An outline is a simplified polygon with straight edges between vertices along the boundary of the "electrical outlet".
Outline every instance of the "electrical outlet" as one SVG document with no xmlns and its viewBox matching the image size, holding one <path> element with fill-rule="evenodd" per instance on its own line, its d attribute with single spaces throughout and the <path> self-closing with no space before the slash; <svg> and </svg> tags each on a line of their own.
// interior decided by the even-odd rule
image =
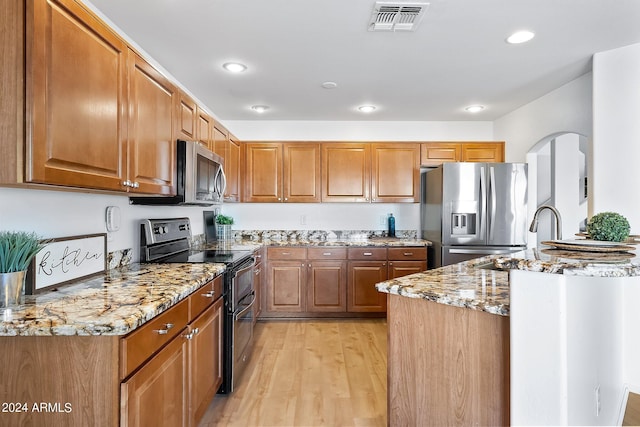
<svg viewBox="0 0 640 427">
<path fill-rule="evenodd" d="M 387 218 L 385 215 L 380 215 L 380 225 L 384 226 L 385 224 L 386 226 Z"/>
<path fill-rule="evenodd" d="M 302 225 L 306 225 L 307 221 L 307 217 L 306 214 L 304 214 L 300 216 L 300 224 Z"/>
<path fill-rule="evenodd" d="M 598 385 L 595 389 L 595 396 L 596 412 L 596 416 L 599 416 L 601 409 L 601 398 L 600 385 Z"/>
</svg>

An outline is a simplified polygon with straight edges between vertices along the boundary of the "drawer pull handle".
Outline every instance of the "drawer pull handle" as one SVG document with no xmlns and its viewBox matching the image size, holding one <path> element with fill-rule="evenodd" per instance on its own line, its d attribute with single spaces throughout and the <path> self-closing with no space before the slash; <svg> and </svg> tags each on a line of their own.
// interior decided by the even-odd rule
<svg viewBox="0 0 640 427">
<path fill-rule="evenodd" d="M 210 291 L 204 294 L 201 294 L 201 296 L 208 298 L 213 298 L 215 294 L 215 292 L 214 291 Z"/>
<path fill-rule="evenodd" d="M 323 256 L 330 256 L 333 254 L 330 252 L 325 252 L 324 251 Z"/>
<path fill-rule="evenodd" d="M 166 325 L 165 323 L 165 328 L 168 330 L 173 328 L 174 326 L 175 325 L 171 323 L 167 323 Z"/>
<path fill-rule="evenodd" d="M 163 335 L 168 334 L 168 330 L 166 329 L 161 329 L 159 330 L 155 330 L 153 331 L 159 334 L 159 335 Z"/>
<path fill-rule="evenodd" d="M 281 253 L 283 256 L 287 256 L 291 254 L 290 252 L 283 252 Z"/>
<path fill-rule="evenodd" d="M 404 252 L 403 255 L 406 256 L 411 256 L 414 254 L 411 252 Z"/>
<path fill-rule="evenodd" d="M 363 256 L 371 256 L 374 254 L 370 252 L 365 252 L 364 251 Z"/>
</svg>

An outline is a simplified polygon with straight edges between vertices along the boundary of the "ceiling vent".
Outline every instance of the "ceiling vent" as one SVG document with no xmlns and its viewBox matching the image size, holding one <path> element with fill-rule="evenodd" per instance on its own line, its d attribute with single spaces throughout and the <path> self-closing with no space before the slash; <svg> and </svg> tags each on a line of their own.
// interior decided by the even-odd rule
<svg viewBox="0 0 640 427">
<path fill-rule="evenodd" d="M 368 28 L 369 31 L 415 31 L 430 3 L 408 3 L 386 2 L 376 2 L 374 8 Z"/>
</svg>

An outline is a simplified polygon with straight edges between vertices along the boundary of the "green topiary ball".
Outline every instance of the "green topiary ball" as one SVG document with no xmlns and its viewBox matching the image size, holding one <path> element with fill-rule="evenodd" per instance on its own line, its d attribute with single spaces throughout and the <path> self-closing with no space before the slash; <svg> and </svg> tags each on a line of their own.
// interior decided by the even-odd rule
<svg viewBox="0 0 640 427">
<path fill-rule="evenodd" d="M 611 212 L 603 212 L 593 216 L 589 221 L 587 225 L 587 231 L 592 239 L 602 241 L 611 241 L 620 242 L 624 241 L 629 237 L 630 227 L 628 220 L 623 216 L 617 213 Z"/>
</svg>

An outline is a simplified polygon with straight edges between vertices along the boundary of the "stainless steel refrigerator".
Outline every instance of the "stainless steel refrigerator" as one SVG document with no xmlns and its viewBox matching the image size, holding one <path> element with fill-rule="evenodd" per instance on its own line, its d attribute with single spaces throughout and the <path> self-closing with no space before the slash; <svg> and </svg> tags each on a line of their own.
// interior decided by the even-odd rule
<svg viewBox="0 0 640 427">
<path fill-rule="evenodd" d="M 430 269 L 492 254 L 507 254 L 525 249 L 527 242 L 527 165 L 523 163 L 446 163 L 436 168 L 421 173 L 421 223 L 422 237 L 433 242 L 429 262 Z"/>
</svg>

